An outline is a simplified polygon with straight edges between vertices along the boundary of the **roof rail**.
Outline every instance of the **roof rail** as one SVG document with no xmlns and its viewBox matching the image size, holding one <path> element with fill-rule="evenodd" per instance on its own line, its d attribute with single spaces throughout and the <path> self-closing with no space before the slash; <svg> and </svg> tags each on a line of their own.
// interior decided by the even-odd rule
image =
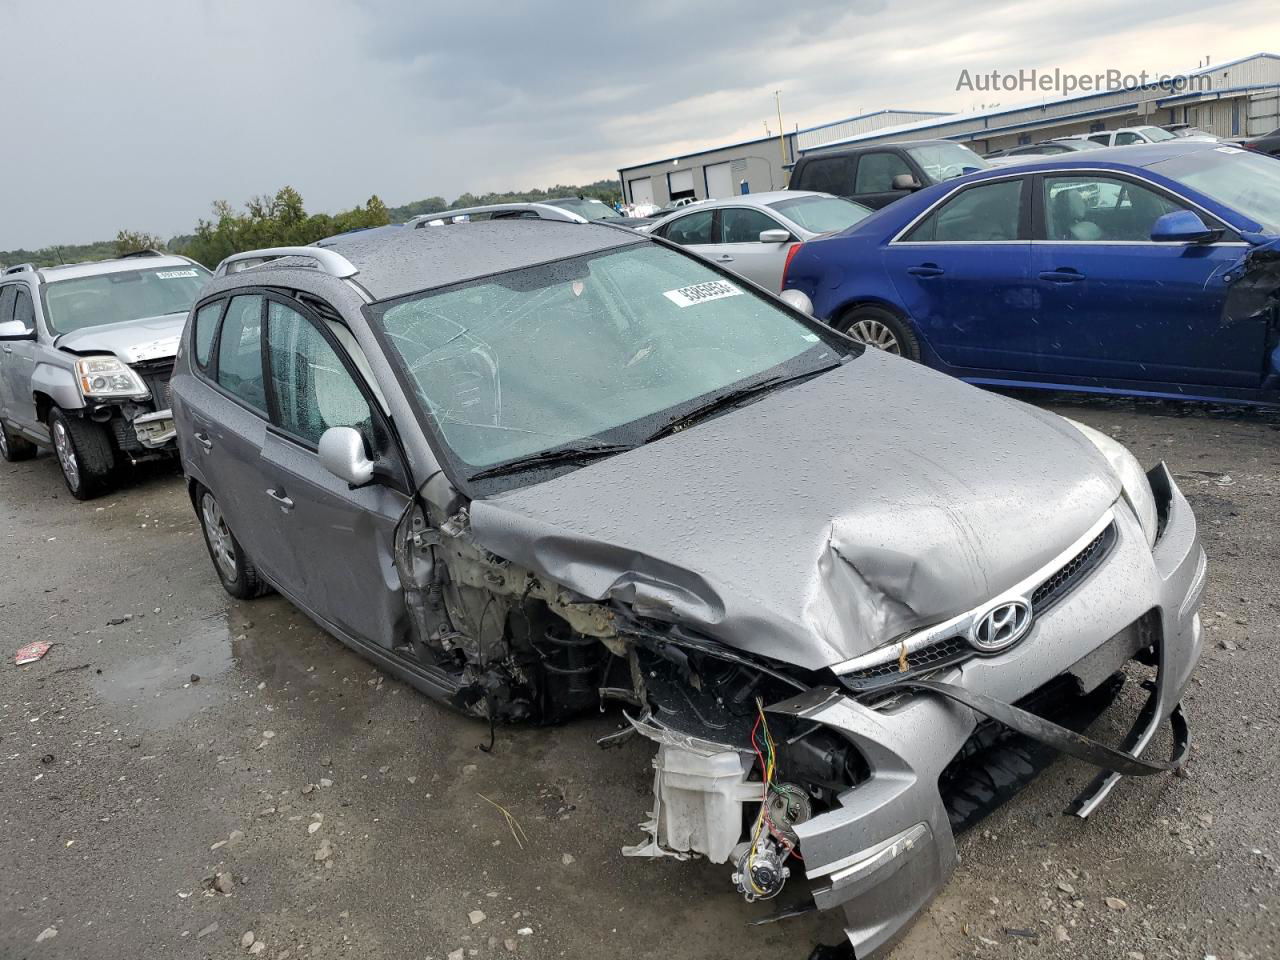
<svg viewBox="0 0 1280 960">
<path fill-rule="evenodd" d="M 15 274 L 22 272 L 34 272 L 38 269 L 32 262 L 27 262 L 9 267 L 3 271 L 3 275 Z"/>
<path fill-rule="evenodd" d="M 150 248 L 146 248 L 122 254 L 114 259 L 124 259 L 144 257 L 159 257 L 172 255 Z"/>
<path fill-rule="evenodd" d="M 221 261 L 215 269 L 214 276 L 218 277 L 266 265 L 280 258 L 302 258 L 311 260 L 319 270 L 331 276 L 341 279 L 356 275 L 359 271 L 350 261 L 334 250 L 313 246 L 283 246 L 241 252 L 229 256 Z"/>
<path fill-rule="evenodd" d="M 534 213 L 534 217 L 519 217 L 519 219 L 536 219 L 575 223 L 589 223 L 586 218 L 569 210 L 550 204 L 534 202 L 512 202 L 453 209 L 436 213 L 419 215 L 410 219 L 406 225 L 416 228 L 444 225 L 451 223 L 464 222 L 477 215 L 487 216 L 491 219 L 509 219 L 493 216 L 499 214 Z"/>
</svg>

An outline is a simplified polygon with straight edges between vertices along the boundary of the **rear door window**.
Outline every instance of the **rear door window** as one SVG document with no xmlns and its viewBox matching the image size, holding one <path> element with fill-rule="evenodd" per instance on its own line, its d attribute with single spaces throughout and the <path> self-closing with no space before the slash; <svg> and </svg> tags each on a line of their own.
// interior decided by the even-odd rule
<svg viewBox="0 0 1280 960">
<path fill-rule="evenodd" d="M 17 286 L 13 319 L 22 322 L 26 330 L 31 331 L 35 329 L 35 320 L 33 304 L 29 291 L 24 286 Z"/>
<path fill-rule="evenodd" d="M 814 158 L 808 161 L 802 168 L 800 184 L 793 185 L 793 189 L 801 189 L 847 196 L 853 192 L 854 172 L 857 157 L 838 156 Z"/>
<path fill-rule="evenodd" d="M 0 287 L 0 323 L 9 322 L 14 319 L 14 307 L 17 290 L 17 284 L 13 284 Z"/>
<path fill-rule="evenodd" d="M 942 206 L 918 225 L 904 239 L 910 242 L 990 242 L 1018 239 L 1023 180 L 1016 179 L 968 188 Z"/>
<path fill-rule="evenodd" d="M 216 369 L 216 382 L 225 390 L 259 412 L 266 413 L 266 399 L 262 363 L 262 346 L 261 342 L 263 297 L 258 295 L 232 297 L 218 337 Z"/>
</svg>

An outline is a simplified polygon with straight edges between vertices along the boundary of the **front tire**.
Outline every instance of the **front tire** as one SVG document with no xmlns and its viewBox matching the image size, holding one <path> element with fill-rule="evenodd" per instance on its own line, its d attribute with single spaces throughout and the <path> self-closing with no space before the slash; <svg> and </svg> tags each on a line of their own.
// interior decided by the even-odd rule
<svg viewBox="0 0 1280 960">
<path fill-rule="evenodd" d="M 30 459 L 35 456 L 37 449 L 35 444 L 13 432 L 0 420 L 0 458 L 7 462 L 16 462 Z"/>
<path fill-rule="evenodd" d="M 86 419 L 70 416 L 60 409 L 54 409 L 49 418 L 49 427 L 55 453 L 69 492 L 79 501 L 89 500 L 106 492 L 111 488 L 115 474 L 116 460 L 115 450 L 106 428 L 102 425 Z"/>
<path fill-rule="evenodd" d="M 209 553 L 215 570 L 226 592 L 237 599 L 249 600 L 267 593 L 270 588 L 227 525 L 217 501 L 209 490 L 198 486 L 196 490 L 196 508 Z"/>
<path fill-rule="evenodd" d="M 910 324 L 888 309 L 870 304 L 852 308 L 842 315 L 835 325 L 837 330 L 868 346 L 918 362 L 921 356 L 919 341 Z"/>
</svg>

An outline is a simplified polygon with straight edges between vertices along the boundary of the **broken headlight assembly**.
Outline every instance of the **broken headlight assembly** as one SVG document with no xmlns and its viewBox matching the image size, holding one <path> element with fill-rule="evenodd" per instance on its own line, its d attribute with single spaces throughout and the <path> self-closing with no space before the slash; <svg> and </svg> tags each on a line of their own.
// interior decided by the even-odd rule
<svg viewBox="0 0 1280 960">
<path fill-rule="evenodd" d="M 1155 498 L 1145 472 L 1135 457 L 1126 447 L 1100 431 L 1068 418 L 1063 418 L 1080 432 L 1102 453 L 1121 482 L 1125 498 L 1137 517 L 1149 545 L 1154 546 L 1159 527 L 1159 518 Z"/>
<path fill-rule="evenodd" d="M 149 390 L 135 371 L 116 357 L 110 356 L 92 356 L 77 360 L 75 366 L 77 378 L 82 395 L 87 399 L 100 398 L 141 398 L 149 395 Z"/>
</svg>

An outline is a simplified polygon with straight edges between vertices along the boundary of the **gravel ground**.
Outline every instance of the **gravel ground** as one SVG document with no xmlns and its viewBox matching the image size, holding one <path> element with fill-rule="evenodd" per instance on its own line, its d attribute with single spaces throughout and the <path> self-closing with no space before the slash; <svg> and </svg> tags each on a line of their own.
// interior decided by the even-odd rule
<svg viewBox="0 0 1280 960">
<path fill-rule="evenodd" d="M 840 939 L 835 917 L 807 917 L 757 929 L 744 923 L 769 908 L 744 905 L 731 890 L 726 866 L 622 858 L 650 801 L 649 746 L 638 741 L 602 753 L 593 740 L 617 728 L 617 717 L 603 714 L 556 729 L 500 729 L 493 752 L 479 751 L 488 730 L 428 701 L 347 651 L 277 596 L 242 605 L 227 598 L 216 582 L 181 482 L 171 470 L 147 469 L 115 495 L 82 505 L 66 494 L 48 454 L 0 472 L 0 865 L 0 958 L 322 957 L 401 958 L 529 957 L 804 958 L 815 943 Z M 1195 407 L 1051 399 L 1046 405 L 1122 439 L 1147 463 L 1165 458 L 1197 511 L 1210 560 L 1206 654 L 1186 704 L 1195 746 L 1186 775 L 1124 782 L 1089 823 L 1060 816 L 1091 771 L 1073 762 L 1061 762 L 960 842 L 962 867 L 894 952 L 894 960 L 930 957 L 1267 958 L 1280 954 L 1280 750 L 1277 746 L 1277 497 L 1280 493 L 1280 416 Z M 14 667 L 12 650 L 35 639 L 56 643 L 43 661 Z M 1108 715 L 1097 732 L 1114 738 L 1121 723 Z"/>
</svg>

